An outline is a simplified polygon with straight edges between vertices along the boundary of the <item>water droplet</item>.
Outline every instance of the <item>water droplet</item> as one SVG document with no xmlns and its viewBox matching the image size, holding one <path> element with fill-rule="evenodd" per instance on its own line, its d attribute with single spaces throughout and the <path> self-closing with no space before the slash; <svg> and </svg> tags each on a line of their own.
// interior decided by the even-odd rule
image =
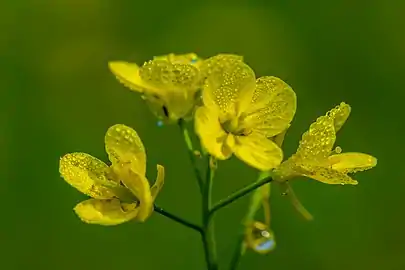
<svg viewBox="0 0 405 270">
<path fill-rule="evenodd" d="M 248 243 L 251 248 L 257 252 L 262 253 L 267 253 L 275 248 L 276 243 L 272 233 L 271 232 L 265 224 L 260 222 L 255 222 L 252 226 L 250 236 L 248 239 L 249 243 Z"/>
<path fill-rule="evenodd" d="M 282 195 L 283 196 L 287 196 L 289 194 L 286 192 L 282 192 L 281 196 Z"/>
<path fill-rule="evenodd" d="M 339 183 L 343 186 L 346 184 L 343 182 Z"/>
<path fill-rule="evenodd" d="M 163 121 L 159 120 L 158 122 L 157 120 L 157 125 L 158 127 L 162 127 L 164 125 Z"/>
<path fill-rule="evenodd" d="M 264 241 L 256 246 L 255 249 L 257 251 L 263 253 L 273 250 L 275 247 L 275 241 L 274 239 L 271 239 Z"/>
<path fill-rule="evenodd" d="M 342 148 L 338 146 L 335 148 L 335 152 L 338 154 L 340 154 L 342 152 Z"/>
</svg>

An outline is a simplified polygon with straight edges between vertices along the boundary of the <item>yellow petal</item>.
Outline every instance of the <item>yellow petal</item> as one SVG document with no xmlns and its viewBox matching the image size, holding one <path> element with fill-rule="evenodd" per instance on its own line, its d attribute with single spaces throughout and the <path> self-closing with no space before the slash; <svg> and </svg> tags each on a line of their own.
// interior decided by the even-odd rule
<svg viewBox="0 0 405 270">
<path fill-rule="evenodd" d="M 173 64 L 167 61 L 159 60 L 153 60 L 144 64 L 140 71 L 140 75 L 142 80 L 155 87 L 155 90 L 149 92 L 145 92 L 144 97 L 150 108 L 155 114 L 159 118 L 163 120 L 167 123 L 173 123 L 182 118 L 186 118 L 189 116 L 197 101 L 197 91 L 202 87 L 199 72 L 197 67 L 191 64 Z"/>
<path fill-rule="evenodd" d="M 322 116 L 317 119 L 315 123 L 311 124 L 309 130 L 304 133 L 298 147 L 297 151 L 295 155 L 296 160 L 295 161 L 299 163 L 316 163 L 321 166 L 321 163 L 326 161 L 332 149 L 336 139 L 333 120 L 326 116 Z"/>
<path fill-rule="evenodd" d="M 328 116 L 332 118 L 334 122 L 335 132 L 337 133 L 345 123 L 349 116 L 351 111 L 351 107 L 347 104 L 343 102 L 328 112 L 327 115 Z"/>
<path fill-rule="evenodd" d="M 140 68 L 139 73 L 142 80 L 156 87 L 158 90 L 157 94 L 162 96 L 166 94 L 170 91 L 175 91 L 186 94 L 188 90 L 192 89 L 195 92 L 198 85 L 200 76 L 198 68 L 190 64 L 172 63 L 162 60 L 151 60 L 147 62 Z"/>
<path fill-rule="evenodd" d="M 208 108 L 204 106 L 198 108 L 195 113 L 195 130 L 200 139 L 202 145 L 207 151 L 209 153 L 216 158 L 221 160 L 228 159 L 231 155 L 233 153 L 224 148 L 226 138 L 228 136 L 221 126 L 216 111 L 208 109 Z"/>
<path fill-rule="evenodd" d="M 344 184 L 356 185 L 359 183 L 346 174 L 338 171 L 331 168 L 322 167 L 318 166 L 307 165 L 303 168 L 305 169 L 306 173 L 302 173 L 302 175 L 327 184 L 337 184 L 346 185 Z"/>
<path fill-rule="evenodd" d="M 211 75 L 221 73 L 225 70 L 234 65 L 236 63 L 234 62 L 239 62 L 243 61 L 243 57 L 238 55 L 228 54 L 219 54 L 217 55 L 209 58 L 205 60 L 201 63 L 200 69 L 202 76 L 204 79 Z"/>
<path fill-rule="evenodd" d="M 109 68 L 119 81 L 123 84 L 130 89 L 134 91 L 143 93 L 144 92 L 151 88 L 151 86 L 147 85 L 141 78 L 139 74 L 139 66 L 134 63 L 130 63 L 122 61 L 113 61 L 108 63 Z"/>
<path fill-rule="evenodd" d="M 138 213 L 139 209 L 136 203 L 129 204 L 121 203 L 118 199 L 102 200 L 90 199 L 77 204 L 74 210 L 79 217 L 82 221 L 91 224 L 97 224 L 107 226 L 116 225 L 121 224 L 130 220 L 136 217 Z"/>
<path fill-rule="evenodd" d="M 156 198 L 158 194 L 162 188 L 164 184 L 165 172 L 165 170 L 163 166 L 159 165 L 157 165 L 157 177 L 155 182 L 150 191 L 151 191 L 152 200 L 155 201 Z"/>
<path fill-rule="evenodd" d="M 228 116 L 237 117 L 240 113 L 245 111 L 250 105 L 251 100 L 255 87 L 255 75 L 252 69 L 246 64 L 240 61 L 235 61 L 225 67 L 219 72 L 213 72 L 207 77 L 203 92 L 203 101 L 205 105 L 211 109 L 219 110 L 221 119 Z"/>
<path fill-rule="evenodd" d="M 296 109 L 296 97 L 295 93 L 290 86 L 277 77 L 268 76 L 259 78 L 256 82 L 256 86 L 252 100 L 252 105 L 246 113 L 243 121 L 244 125 L 250 129 L 252 129 L 262 133 L 268 137 L 272 137 L 287 129 L 294 116 Z"/>
<path fill-rule="evenodd" d="M 343 173 L 353 173 L 370 169 L 376 166 L 378 160 L 373 156 L 361 153 L 348 152 L 339 154 L 331 155 L 328 159 L 333 169 Z"/>
<path fill-rule="evenodd" d="M 112 198 L 114 194 L 112 190 L 100 184 L 102 182 L 109 182 L 107 175 L 109 169 L 107 165 L 98 159 L 86 153 L 71 153 L 64 156 L 60 159 L 59 171 L 64 180 L 81 192 L 91 197 L 98 199 L 105 199 Z"/>
<path fill-rule="evenodd" d="M 121 164 L 119 167 L 118 164 L 115 168 L 115 171 L 120 178 L 122 182 L 135 196 L 139 202 L 139 212 L 136 219 L 143 222 L 148 218 L 153 211 L 153 199 L 152 197 L 149 183 L 145 176 L 140 174 L 133 170 L 132 164 Z"/>
<path fill-rule="evenodd" d="M 236 140 L 237 142 L 234 148 L 234 152 L 237 157 L 242 160 L 249 165 L 259 170 L 263 171 L 267 171 L 276 167 L 280 164 L 283 158 L 283 153 L 280 147 L 278 147 L 276 143 L 258 134 L 252 133 L 251 135 L 245 136 L 238 136 Z"/>
<path fill-rule="evenodd" d="M 142 142 L 136 131 L 129 127 L 121 124 L 117 124 L 109 128 L 105 136 L 105 147 L 108 154 L 110 160 L 113 164 L 120 163 L 131 162 L 137 172 L 142 175 L 145 175 L 146 169 L 146 156 L 144 147 Z"/>
<path fill-rule="evenodd" d="M 161 56 L 156 56 L 152 59 L 155 60 L 164 60 L 168 61 L 173 64 L 192 64 L 197 66 L 202 63 L 202 59 L 198 57 L 195 53 L 190 53 L 177 55 L 172 53 L 172 54 L 165 55 Z"/>
</svg>

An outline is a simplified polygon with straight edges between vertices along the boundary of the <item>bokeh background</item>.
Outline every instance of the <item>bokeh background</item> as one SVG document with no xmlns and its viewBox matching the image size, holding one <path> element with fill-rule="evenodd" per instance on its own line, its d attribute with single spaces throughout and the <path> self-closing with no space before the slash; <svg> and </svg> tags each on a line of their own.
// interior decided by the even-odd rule
<svg viewBox="0 0 405 270">
<path fill-rule="evenodd" d="M 405 184 L 402 151 L 405 147 L 404 137 L 405 61 L 404 1 L 281 1 L 222 1 L 44 0 L 7 1 L 0 2 L 0 57 L 1 61 L 0 86 L 0 174 L 1 184 L 0 269 L 118 269 L 206 269 L 199 235 L 155 213 L 145 224 L 130 223 L 115 227 L 92 226 L 80 222 L 71 209 L 85 197 L 61 180 L 58 171 L 59 156 L 76 151 L 86 152 L 105 160 L 103 137 L 108 127 L 116 123 L 128 124 L 136 129 L 147 147 L 149 179 L 155 178 L 155 163 L 165 164 L 167 171 L 166 184 L 157 202 L 168 210 L 195 221 L 199 221 L 199 194 L 179 131 L 176 126 L 157 127 L 156 121 L 138 95 L 125 89 L 108 71 L 107 62 L 111 60 L 133 61 L 140 64 L 156 55 L 194 52 L 205 58 L 223 52 L 241 54 L 259 75 L 275 75 L 289 83 L 298 95 L 298 109 L 294 122 L 285 140 L 285 151 L 287 156 L 295 151 L 299 138 L 313 120 L 342 101 L 348 102 L 353 108 L 351 117 L 339 135 L 338 144 L 343 150 L 369 153 L 379 158 L 379 165 L 374 169 L 357 175 L 359 186 L 331 186 L 303 179 L 294 182 L 295 191 L 315 217 L 313 222 L 305 222 L 276 188 L 272 190 L 272 226 L 277 238 L 277 249 L 265 257 L 249 251 L 241 262 L 240 269 L 297 269 L 324 270 L 381 269 L 388 270 L 405 269 L 405 218 L 403 213 Z M 248 197 L 220 211 L 216 219 L 220 266 L 225 270 L 230 258 L 241 218 L 245 214 Z M 214 188 L 214 199 L 218 200 L 255 179 L 257 172 L 236 160 L 221 162 Z"/>
</svg>

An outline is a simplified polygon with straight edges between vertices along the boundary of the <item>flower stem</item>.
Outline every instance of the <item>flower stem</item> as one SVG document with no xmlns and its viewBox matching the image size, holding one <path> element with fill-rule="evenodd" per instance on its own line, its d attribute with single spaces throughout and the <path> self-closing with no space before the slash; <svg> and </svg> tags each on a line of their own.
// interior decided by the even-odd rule
<svg viewBox="0 0 405 270">
<path fill-rule="evenodd" d="M 207 265 L 209 270 L 217 270 L 218 268 L 216 254 L 216 244 L 214 230 L 213 222 L 210 222 L 210 212 L 212 200 L 212 187 L 215 167 L 211 164 L 213 160 L 212 157 L 208 156 L 208 164 L 206 174 L 206 179 L 203 191 L 202 202 L 202 210 L 203 230 L 202 237 Z"/>
<path fill-rule="evenodd" d="M 265 184 L 266 184 L 272 181 L 272 179 L 269 175 L 269 177 L 264 178 L 252 183 L 237 191 L 232 194 L 226 198 L 221 200 L 212 207 L 210 212 L 210 216 L 211 216 L 218 210 L 228 205 L 239 198 L 244 196 L 254 190 Z"/>
<path fill-rule="evenodd" d="M 201 193 L 203 192 L 203 188 L 204 184 L 201 174 L 198 168 L 196 157 L 195 152 L 194 154 L 195 149 L 194 149 L 190 135 L 188 130 L 183 119 L 179 119 L 178 124 L 181 130 L 187 147 L 189 158 L 193 166 L 194 171 L 199 187 Z"/>
<path fill-rule="evenodd" d="M 239 262 L 243 254 L 243 249 L 244 233 L 242 232 L 237 238 L 237 240 L 235 246 L 234 253 L 233 253 L 229 268 L 229 270 L 236 270 L 239 264 Z"/>
<path fill-rule="evenodd" d="M 174 221 L 192 229 L 201 233 L 203 231 L 201 227 L 190 222 L 178 216 L 171 213 L 156 205 L 154 205 L 154 210 L 160 214 Z"/>
<path fill-rule="evenodd" d="M 238 234 L 234 252 L 229 266 L 229 270 L 236 270 L 240 261 L 246 250 L 246 245 L 244 241 L 245 239 L 246 232 L 245 230 L 246 224 L 249 224 L 253 222 L 255 215 L 260 207 L 260 205 L 267 206 L 267 204 L 263 204 L 263 196 L 267 196 L 259 190 L 255 190 L 260 192 L 260 198 L 257 197 L 257 194 L 252 194 L 251 202 L 243 222 L 243 230 Z M 255 183 L 258 183 L 265 180 L 269 178 L 271 172 L 260 172 L 258 178 Z M 266 224 L 270 224 L 270 217 L 264 209 L 264 213 L 266 217 Z M 270 183 L 266 184 L 270 186 Z M 266 197 L 266 200 L 270 199 Z"/>
</svg>

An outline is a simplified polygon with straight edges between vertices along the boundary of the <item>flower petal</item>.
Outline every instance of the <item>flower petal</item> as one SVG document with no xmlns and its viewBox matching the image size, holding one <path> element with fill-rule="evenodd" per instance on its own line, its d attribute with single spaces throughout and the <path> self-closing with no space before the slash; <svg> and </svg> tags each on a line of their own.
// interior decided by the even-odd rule
<svg viewBox="0 0 405 270">
<path fill-rule="evenodd" d="M 346 174 L 333 169 L 319 166 L 306 165 L 306 166 L 302 168 L 306 171 L 305 173 L 301 173 L 301 175 L 308 177 L 326 184 L 337 184 L 346 185 L 344 184 L 356 185 L 359 183 Z"/>
<path fill-rule="evenodd" d="M 144 92 L 151 88 L 151 86 L 147 85 L 141 78 L 139 74 L 139 66 L 134 63 L 130 63 L 122 61 L 113 61 L 108 63 L 109 69 L 116 77 L 120 82 L 130 89 L 134 91 L 143 93 Z"/>
<path fill-rule="evenodd" d="M 320 165 L 326 162 L 335 142 L 336 138 L 334 127 L 334 122 L 330 117 L 326 116 L 322 116 L 317 119 L 315 123 L 311 124 L 309 130 L 304 133 L 298 147 L 296 154 L 294 155 L 295 161 L 300 164 L 303 163 L 316 163 Z"/>
<path fill-rule="evenodd" d="M 143 81 L 154 86 L 160 91 L 155 94 L 162 95 L 166 95 L 169 91 L 182 93 L 187 95 L 187 91 L 191 91 L 196 92 L 200 80 L 200 76 L 198 68 L 191 64 L 172 63 L 167 61 L 161 60 L 151 60 L 147 62 L 140 68 L 139 73 Z"/>
<path fill-rule="evenodd" d="M 129 163 L 118 165 L 113 168 L 117 174 L 120 178 L 122 182 L 136 197 L 139 202 L 139 212 L 136 219 L 143 222 L 150 216 L 153 211 L 153 199 L 152 197 L 149 183 L 145 176 L 140 174 L 133 170 L 133 166 Z"/>
<path fill-rule="evenodd" d="M 201 64 L 202 63 L 202 59 L 200 58 L 194 53 L 181 54 L 177 55 L 172 53 L 171 54 L 160 56 L 156 56 L 152 59 L 155 60 L 164 60 L 168 61 L 173 64 L 192 64 L 197 66 Z"/>
<path fill-rule="evenodd" d="M 128 204 L 124 203 L 120 203 L 119 199 L 101 200 L 94 199 L 90 199 L 77 204 L 74 210 L 81 220 L 86 223 L 93 224 L 97 224 L 107 226 L 116 225 L 121 224 L 130 220 L 136 217 L 138 213 L 140 207 L 137 207 L 137 203 Z"/>
<path fill-rule="evenodd" d="M 151 188 L 150 190 L 153 201 L 155 201 L 156 198 L 158 194 L 162 188 L 164 184 L 165 172 L 165 170 L 163 166 L 159 165 L 157 165 L 157 176 L 156 180 L 154 184 Z"/>
<path fill-rule="evenodd" d="M 278 147 L 276 143 L 264 137 L 259 134 L 252 133 L 251 135 L 245 136 L 237 136 L 237 142 L 234 148 L 234 152 L 237 157 L 245 162 L 249 165 L 259 170 L 263 171 L 267 171 L 276 167 L 280 164 L 283 158 L 283 153 L 280 147 Z"/>
<path fill-rule="evenodd" d="M 222 68 L 219 72 L 211 72 L 206 80 L 203 91 L 203 99 L 204 105 L 212 109 L 218 110 L 220 113 L 220 117 L 236 117 L 250 106 L 251 99 L 255 88 L 255 75 L 252 69 L 246 64 L 240 61 L 235 60 Z"/>
<path fill-rule="evenodd" d="M 287 129 L 294 116 L 296 109 L 296 95 L 290 86 L 277 77 L 267 76 L 259 78 L 256 82 L 256 86 L 252 100 L 252 105 L 246 113 L 244 120 L 244 125 L 250 129 L 253 129 L 264 134 L 266 137 L 272 137 Z"/>
<path fill-rule="evenodd" d="M 225 146 L 225 141 L 228 136 L 221 126 L 218 117 L 217 112 L 208 108 L 204 106 L 198 108 L 195 113 L 195 130 L 200 139 L 202 146 L 213 156 L 218 159 L 222 160 L 227 159 L 231 156 L 232 152 L 227 150 Z"/>
<path fill-rule="evenodd" d="M 118 124 L 110 127 L 107 131 L 105 137 L 105 147 L 108 154 L 110 160 L 113 164 L 120 163 L 131 162 L 134 167 L 139 174 L 145 175 L 146 171 L 146 156 L 145 149 L 141 140 L 136 131 L 129 127 L 122 124 Z"/>
<path fill-rule="evenodd" d="M 209 58 L 203 61 L 200 67 L 200 70 L 203 78 L 206 79 L 208 76 L 221 73 L 226 69 L 235 64 L 235 62 L 241 62 L 243 61 L 243 57 L 238 55 L 228 54 L 219 54 L 217 55 Z"/>
<path fill-rule="evenodd" d="M 98 199 L 108 199 L 114 196 L 112 190 L 102 185 L 101 183 L 110 181 L 107 176 L 109 169 L 105 163 L 90 155 L 85 153 L 72 153 L 64 155 L 60 160 L 59 171 L 66 182 L 81 192 L 91 197 Z"/>
<path fill-rule="evenodd" d="M 328 112 L 327 115 L 328 116 L 332 118 L 334 122 L 335 132 L 337 133 L 345 123 L 349 116 L 351 111 L 351 107 L 347 104 L 343 102 Z"/>
<path fill-rule="evenodd" d="M 192 64 L 173 64 L 167 61 L 159 60 L 153 60 L 144 64 L 140 71 L 140 75 L 143 80 L 149 84 L 154 86 L 156 90 L 149 92 L 145 92 L 144 97 L 148 102 L 148 105 L 158 118 L 162 119 L 167 123 L 173 123 L 182 118 L 187 118 L 196 104 L 197 100 L 197 96 L 196 94 L 202 85 L 198 68 Z"/>
<path fill-rule="evenodd" d="M 333 169 L 343 173 L 353 173 L 370 169 L 376 166 L 377 162 L 376 158 L 370 155 L 362 153 L 346 152 L 348 153 L 343 153 L 339 154 L 331 155 L 328 159 Z"/>
</svg>

